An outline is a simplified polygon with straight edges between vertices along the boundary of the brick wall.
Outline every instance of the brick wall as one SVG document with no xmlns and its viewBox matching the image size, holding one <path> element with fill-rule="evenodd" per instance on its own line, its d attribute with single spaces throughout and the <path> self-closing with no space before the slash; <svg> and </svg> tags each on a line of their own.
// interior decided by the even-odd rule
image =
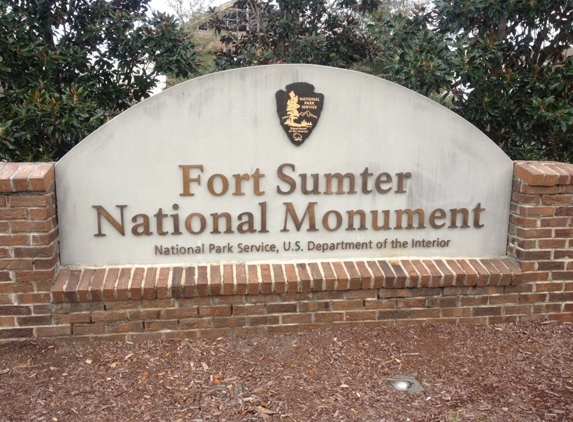
<svg viewBox="0 0 573 422">
<path fill-rule="evenodd" d="M 289 332 L 342 324 L 364 326 L 417 324 L 442 322 L 472 324 L 512 323 L 534 320 L 573 321 L 573 225 L 573 166 L 559 163 L 534 163 L 518 162 L 515 166 L 507 257 L 474 259 L 417 259 L 310 263 L 194 265 L 185 266 L 117 268 L 58 268 L 57 229 L 55 214 L 54 177 L 52 164 L 5 164 L 0 169 L 0 187 L 3 195 L 0 219 L 0 339 L 35 337 L 63 337 L 89 340 L 98 337 L 122 340 L 240 335 Z"/>
<path fill-rule="evenodd" d="M 50 163 L 1 163 L 0 169 L 0 339 L 43 336 L 53 321 L 50 291 L 59 265 L 58 238 L 54 176 L 54 166 Z"/>
</svg>

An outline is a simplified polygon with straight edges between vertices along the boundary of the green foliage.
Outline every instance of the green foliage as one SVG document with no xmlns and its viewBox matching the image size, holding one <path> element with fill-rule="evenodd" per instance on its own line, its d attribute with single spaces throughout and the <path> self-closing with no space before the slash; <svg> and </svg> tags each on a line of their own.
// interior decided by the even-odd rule
<svg viewBox="0 0 573 422">
<path fill-rule="evenodd" d="M 14 161 L 57 160 L 83 138 L 115 115 L 148 96 L 157 83 L 157 75 L 168 72 L 178 76 L 188 76 L 197 67 L 194 47 L 189 35 L 184 34 L 173 17 L 161 13 L 146 18 L 147 0 L 0 0 L 0 159 Z"/>
<path fill-rule="evenodd" d="M 381 52 L 376 60 L 369 64 L 368 70 L 427 95 L 440 95 L 442 101 L 447 101 L 454 110 L 486 133 L 512 157 L 518 159 L 545 159 L 573 161 L 573 17 L 573 4 L 567 0 L 513 0 L 506 2 L 491 0 L 435 0 L 435 7 L 430 10 L 420 9 L 411 17 L 385 15 L 373 28 L 378 38 Z"/>
<path fill-rule="evenodd" d="M 236 10 L 245 11 L 243 21 L 238 22 L 234 14 L 212 14 L 211 26 L 220 34 L 224 49 L 215 55 L 217 70 L 275 63 L 305 63 L 318 64 L 336 67 L 349 67 L 353 64 L 371 58 L 375 44 L 366 29 L 365 23 L 359 11 L 366 11 L 376 7 L 378 1 L 341 1 L 333 3 L 323 0 L 282 0 L 277 2 L 270 0 L 239 0 L 235 2 Z"/>
</svg>

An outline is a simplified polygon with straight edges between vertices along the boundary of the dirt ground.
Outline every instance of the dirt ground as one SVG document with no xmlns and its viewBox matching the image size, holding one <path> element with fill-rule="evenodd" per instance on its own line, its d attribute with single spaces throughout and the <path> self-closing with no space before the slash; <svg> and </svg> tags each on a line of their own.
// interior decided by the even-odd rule
<svg viewBox="0 0 573 422">
<path fill-rule="evenodd" d="M 371 328 L 334 328 L 286 335 L 133 343 L 25 341 L 0 345 L 0 421 L 370 421 L 573 421 L 573 324 L 524 323 L 517 325 L 481 326 L 430 325 L 417 327 Z M 409 376 L 413 388 L 407 391 L 397 391 L 391 386 L 400 376 Z"/>
</svg>

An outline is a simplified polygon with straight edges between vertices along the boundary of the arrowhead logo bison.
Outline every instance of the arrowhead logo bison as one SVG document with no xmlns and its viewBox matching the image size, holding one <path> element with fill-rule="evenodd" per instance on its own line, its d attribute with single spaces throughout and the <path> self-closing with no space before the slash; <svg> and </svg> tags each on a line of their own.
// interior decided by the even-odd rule
<svg viewBox="0 0 573 422">
<path fill-rule="evenodd" d="M 314 92 L 315 88 L 313 85 L 306 83 L 294 83 L 286 86 L 286 90 L 280 90 L 276 92 L 277 111 L 281 125 L 291 142 L 296 146 L 302 145 L 312 132 L 316 126 L 320 117 L 324 102 L 324 95 L 319 93 Z"/>
</svg>

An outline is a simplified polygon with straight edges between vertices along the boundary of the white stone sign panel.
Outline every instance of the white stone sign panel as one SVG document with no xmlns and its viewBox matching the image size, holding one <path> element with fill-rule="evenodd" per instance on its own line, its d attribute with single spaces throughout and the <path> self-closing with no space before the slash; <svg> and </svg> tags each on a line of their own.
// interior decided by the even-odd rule
<svg viewBox="0 0 573 422">
<path fill-rule="evenodd" d="M 110 265 L 324 260 L 399 257 L 469 257 L 505 255 L 513 162 L 483 133 L 449 110 L 424 97 L 385 80 L 357 72 L 310 65 L 275 65 L 220 72 L 183 83 L 136 105 L 88 136 L 55 166 L 62 265 Z"/>
</svg>

